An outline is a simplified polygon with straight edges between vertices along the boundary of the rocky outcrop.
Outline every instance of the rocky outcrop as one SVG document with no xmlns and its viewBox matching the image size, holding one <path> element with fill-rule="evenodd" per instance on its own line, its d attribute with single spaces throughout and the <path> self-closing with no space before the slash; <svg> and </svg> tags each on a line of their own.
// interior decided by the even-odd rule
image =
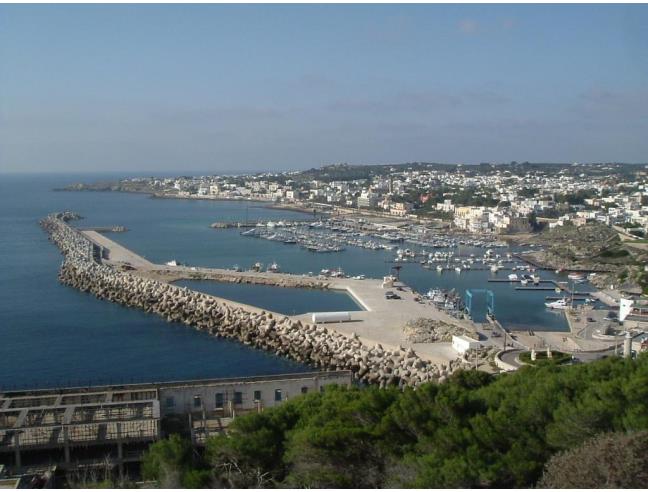
<svg viewBox="0 0 648 492">
<path fill-rule="evenodd" d="M 439 320 L 428 318 L 420 318 L 409 321 L 403 329 L 406 340 L 415 343 L 452 342 L 452 335 L 462 335 L 472 337 L 476 336 L 475 331 L 456 325 L 449 324 Z"/>
<path fill-rule="evenodd" d="M 380 346 L 367 347 L 356 336 L 348 337 L 323 327 L 262 311 L 254 313 L 202 293 L 120 271 L 97 260 L 92 242 L 66 223 L 73 217 L 54 213 L 42 220 L 41 225 L 65 256 L 59 274 L 60 282 L 100 298 L 156 314 L 171 322 L 183 323 L 216 336 L 238 340 L 242 343 L 327 370 L 350 370 L 359 381 L 384 386 L 388 385 L 415 386 L 427 381 L 443 381 L 458 364 L 436 365 L 424 361 L 411 349 L 388 350 Z"/>
</svg>

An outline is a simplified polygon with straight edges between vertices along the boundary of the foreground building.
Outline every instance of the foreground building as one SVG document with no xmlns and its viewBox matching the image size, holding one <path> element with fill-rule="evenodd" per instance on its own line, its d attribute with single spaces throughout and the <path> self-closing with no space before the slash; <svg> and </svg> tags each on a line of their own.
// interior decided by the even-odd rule
<svg viewBox="0 0 648 492">
<path fill-rule="evenodd" d="M 225 432 L 229 424 L 236 416 L 251 412 L 259 412 L 280 404 L 293 397 L 310 392 L 319 392 L 329 385 L 351 385 L 350 371 L 330 371 L 254 377 L 96 387 L 22 391 L 0 393 L 0 461 L 16 474 L 26 467 L 45 464 L 56 465 L 65 470 L 107 465 L 121 469 L 129 463 L 138 463 L 148 446 L 166 434 L 165 423 L 172 423 L 175 432 L 180 428 L 190 435 L 194 444 L 201 445 L 210 434 Z"/>
</svg>

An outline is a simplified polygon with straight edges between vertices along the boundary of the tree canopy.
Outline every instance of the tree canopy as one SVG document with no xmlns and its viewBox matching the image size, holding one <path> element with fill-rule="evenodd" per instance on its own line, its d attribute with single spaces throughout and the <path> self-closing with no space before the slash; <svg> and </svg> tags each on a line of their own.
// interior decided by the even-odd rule
<svg viewBox="0 0 648 492">
<path fill-rule="evenodd" d="M 555 454 L 578 448 L 596 436 L 611 432 L 631 434 L 648 429 L 648 356 L 643 355 L 636 360 L 610 358 L 589 364 L 566 366 L 547 365 L 523 368 L 515 373 L 493 376 L 477 371 L 458 371 L 444 384 L 427 384 L 413 390 L 332 387 L 321 393 L 303 395 L 262 413 L 238 417 L 232 424 L 228 436 L 209 437 L 205 460 L 211 469 L 214 483 L 238 487 L 427 487 L 432 488 L 477 487 L 533 487 L 541 478 L 547 463 Z"/>
</svg>

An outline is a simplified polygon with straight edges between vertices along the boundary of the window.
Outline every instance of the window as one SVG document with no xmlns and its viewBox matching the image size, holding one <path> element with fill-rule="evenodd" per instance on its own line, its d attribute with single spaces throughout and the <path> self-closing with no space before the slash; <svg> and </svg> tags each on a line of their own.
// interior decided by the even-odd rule
<svg viewBox="0 0 648 492">
<path fill-rule="evenodd" d="M 242 392 L 235 391 L 234 394 L 234 404 L 235 404 L 239 405 L 243 403 L 243 396 Z"/>
<path fill-rule="evenodd" d="M 166 400 L 166 407 L 169 408 L 173 407 L 175 406 L 175 402 L 173 397 L 167 397 Z"/>
<path fill-rule="evenodd" d="M 262 396 L 262 394 L 260 390 L 255 390 L 254 393 L 254 401 L 260 401 Z"/>
<path fill-rule="evenodd" d="M 193 398 L 193 404 L 195 408 L 201 407 L 202 404 L 201 397 L 200 395 L 195 395 Z"/>
<path fill-rule="evenodd" d="M 308 387 L 305 386 L 301 388 L 301 393 L 303 394 L 307 394 L 308 392 Z"/>
<path fill-rule="evenodd" d="M 218 408 L 223 408 L 224 404 L 224 394 L 221 392 L 215 394 L 215 407 Z"/>
<path fill-rule="evenodd" d="M 280 389 L 276 389 L 275 392 L 275 396 L 274 400 L 279 402 L 282 401 L 282 390 Z"/>
</svg>

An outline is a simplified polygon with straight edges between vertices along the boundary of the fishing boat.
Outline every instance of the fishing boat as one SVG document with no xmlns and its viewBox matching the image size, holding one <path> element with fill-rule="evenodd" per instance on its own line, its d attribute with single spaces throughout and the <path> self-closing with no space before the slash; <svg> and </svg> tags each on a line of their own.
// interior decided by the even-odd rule
<svg viewBox="0 0 648 492">
<path fill-rule="evenodd" d="M 554 301 L 550 302 L 546 302 L 545 305 L 547 308 L 559 310 L 565 310 L 569 308 L 568 302 L 566 298 L 561 298 L 561 299 Z"/>
<path fill-rule="evenodd" d="M 261 271 L 262 267 L 262 264 L 260 262 L 256 262 L 252 267 L 252 270 L 256 272 L 257 272 Z"/>
</svg>

